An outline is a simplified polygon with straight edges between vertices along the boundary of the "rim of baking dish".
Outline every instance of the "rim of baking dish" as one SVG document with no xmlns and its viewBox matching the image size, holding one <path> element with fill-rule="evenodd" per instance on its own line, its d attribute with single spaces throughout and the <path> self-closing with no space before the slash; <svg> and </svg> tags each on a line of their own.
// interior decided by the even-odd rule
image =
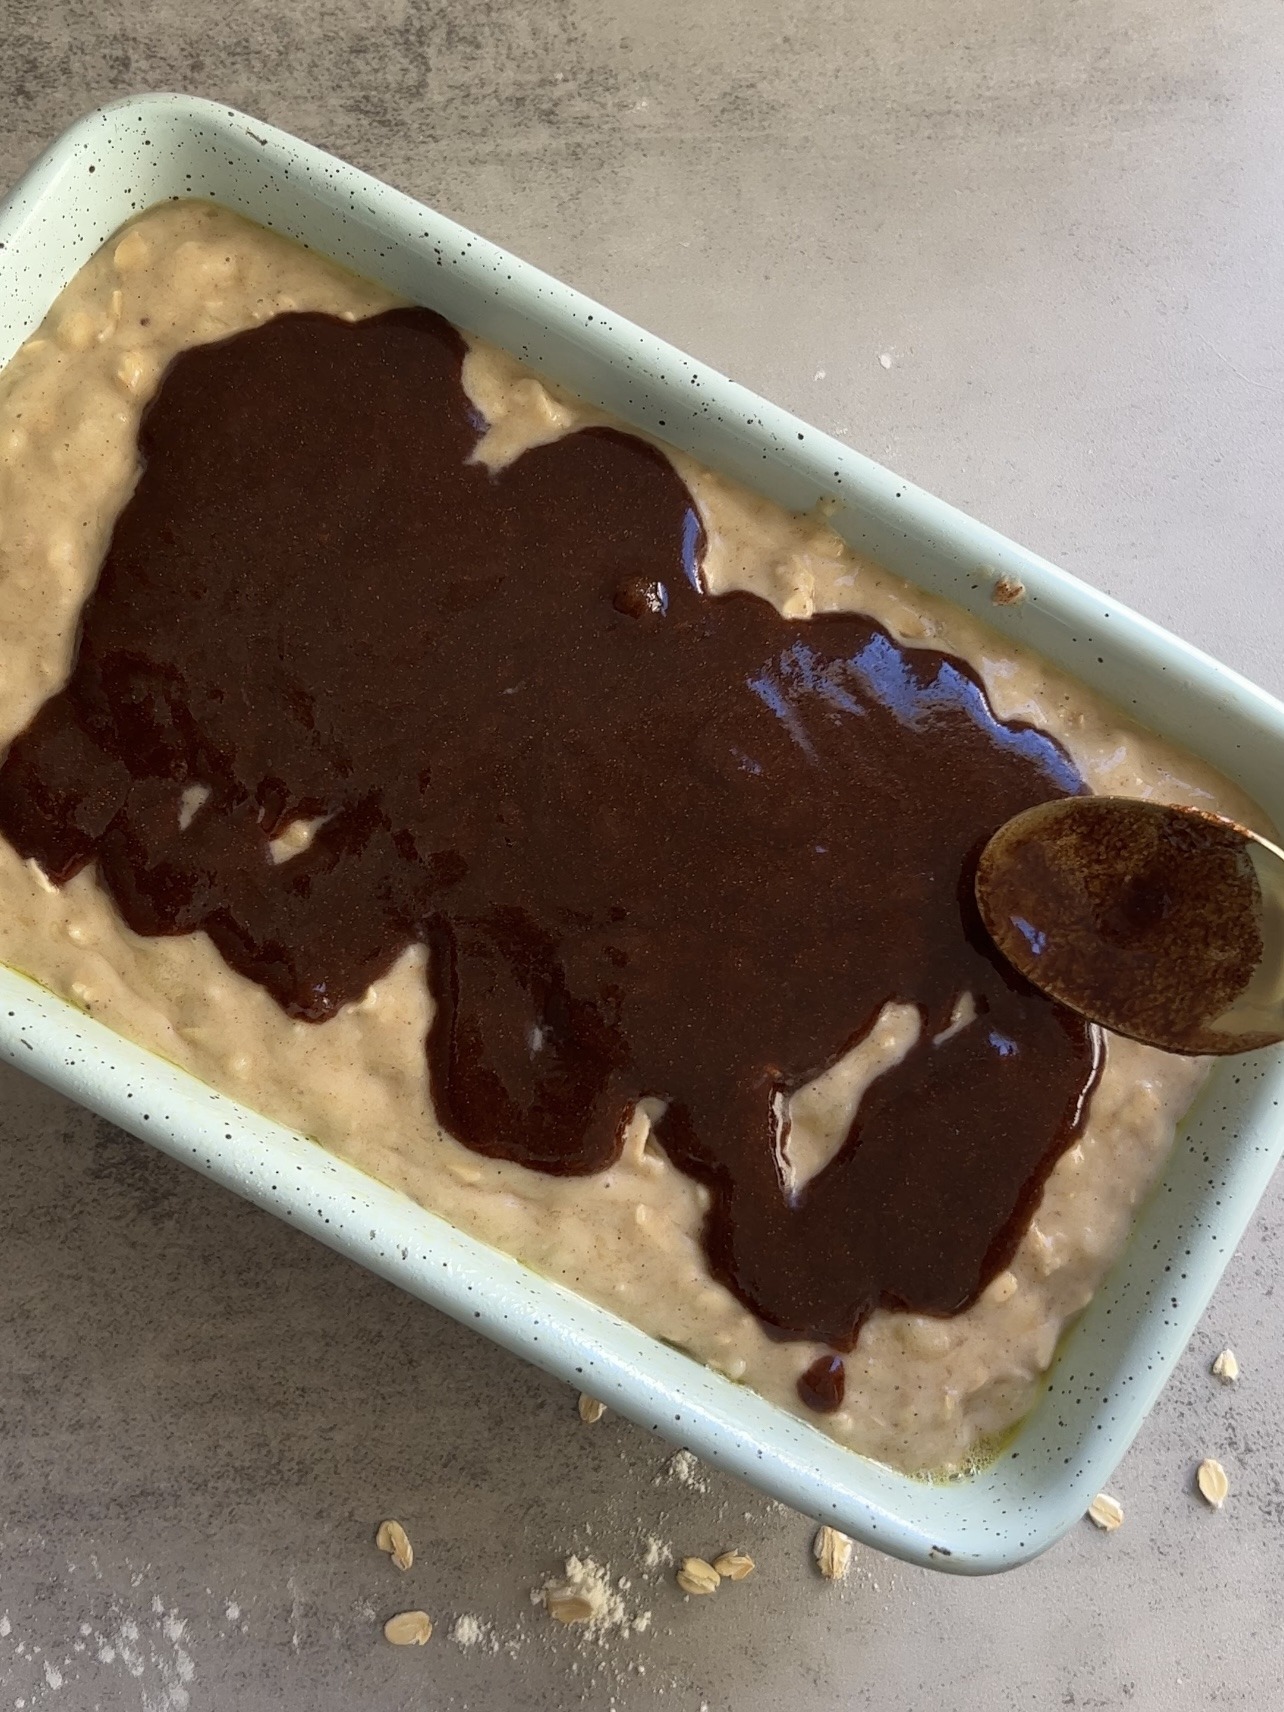
<svg viewBox="0 0 1284 1712">
<path fill-rule="evenodd" d="M 851 1536 L 907 1560 L 962 1574 L 1001 1570 L 1036 1556 L 1078 1519 L 1128 1447 L 1200 1316 L 1284 1149 L 1284 1049 L 1218 1063 L 1108 1279 L 1063 1341 L 1039 1401 L 994 1461 L 966 1476 L 932 1482 L 910 1478 L 838 1445 L 812 1426 L 460 1231 L 294 1132 L 263 1118 L 104 1027 L 21 975 L 0 968 L 0 1056 L 641 1424 Z M 433 210 L 316 148 L 234 110 L 182 94 L 148 94 L 112 103 L 74 124 L 34 165 L 0 207 L 0 359 L 5 361 L 75 271 L 129 215 L 177 195 L 216 200 L 448 315 L 644 431 L 668 440 L 796 510 L 828 501 L 833 526 L 860 550 L 1052 659 L 1140 720 L 1213 762 L 1284 822 L 1284 706 L 1258 687 L 1127 608 Z M 990 593 L 1004 576 L 1024 585 L 1023 601 L 995 607 Z"/>
</svg>

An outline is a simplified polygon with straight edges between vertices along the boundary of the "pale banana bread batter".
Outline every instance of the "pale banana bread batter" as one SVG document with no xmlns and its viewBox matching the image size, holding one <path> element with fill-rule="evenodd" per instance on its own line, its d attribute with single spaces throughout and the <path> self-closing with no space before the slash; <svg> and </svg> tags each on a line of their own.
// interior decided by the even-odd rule
<svg viewBox="0 0 1284 1712">
<path fill-rule="evenodd" d="M 639 1108 L 619 1163 L 595 1177 L 560 1178 L 480 1157 L 447 1137 L 432 1116 L 423 1043 L 432 1014 L 422 947 L 414 947 L 360 1001 L 321 1026 L 290 1020 L 261 988 L 229 970 L 203 934 L 145 940 L 127 930 L 87 869 L 60 890 L 0 839 L 0 957 L 110 1026 L 261 1112 L 295 1128 L 463 1228 L 797 1413 L 796 1380 L 822 1346 L 779 1342 L 708 1272 L 699 1239 L 706 1192 L 666 1162 Z M 391 294 L 218 207 L 178 202 L 147 212 L 107 244 L 58 298 L 44 323 L 0 376 L 0 745 L 6 744 L 70 675 L 79 611 L 92 588 L 113 524 L 137 477 L 136 432 L 142 410 L 175 353 L 296 308 L 360 317 L 394 305 Z M 847 1360 L 846 1399 L 836 1415 L 806 1418 L 851 1448 L 912 1471 L 962 1468 L 1029 1410 L 1067 1320 L 1085 1305 L 1121 1246 L 1207 1067 L 1112 1037 L 1081 1135 L 1056 1166 L 1016 1258 L 971 1309 L 950 1319 L 876 1312 Z M 1251 821 L 1255 808 L 1204 764 L 1131 725 L 1087 689 L 945 602 L 923 594 L 852 552 L 820 517 L 796 517 L 668 450 L 696 499 L 709 539 L 704 571 L 709 590 L 753 589 L 793 618 L 841 608 L 869 613 L 897 638 L 958 654 L 978 670 L 999 718 L 1029 720 L 1059 739 L 1094 790 L 1196 804 Z M 795 1187 L 818 1172 L 841 1143 L 865 1086 L 909 1051 L 921 1028 L 916 1008 L 890 1001 L 865 1040 L 794 1098 L 782 1180 Z M 531 446 L 605 417 L 548 387 L 502 351 L 472 340 L 464 384 L 490 426 L 475 455 L 497 468 Z M 281 862 L 305 848 L 314 828 L 297 822 L 273 847 Z M 951 1031 L 975 1020 L 966 996 L 957 1006 Z"/>
</svg>

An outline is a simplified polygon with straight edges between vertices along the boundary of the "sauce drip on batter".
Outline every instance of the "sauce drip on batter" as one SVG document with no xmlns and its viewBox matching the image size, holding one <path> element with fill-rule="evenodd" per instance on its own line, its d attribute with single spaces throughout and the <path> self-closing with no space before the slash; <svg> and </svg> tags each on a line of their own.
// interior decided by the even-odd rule
<svg viewBox="0 0 1284 1712">
<path fill-rule="evenodd" d="M 747 593 L 711 598 L 701 588 L 702 531 L 689 494 L 662 454 L 624 433 L 592 429 L 527 452 L 498 476 L 469 461 L 480 427 L 461 384 L 462 338 L 431 312 L 400 309 L 354 325 L 317 314 L 286 316 L 177 358 L 139 430 L 143 470 L 84 612 L 74 675 L 13 745 L 0 776 L 0 829 L 59 884 L 90 861 L 129 926 L 146 936 L 206 930 L 230 966 L 264 986 L 290 1015 L 320 1023 L 363 994 L 411 942 L 427 942 L 436 1013 L 426 1042 L 433 1098 L 444 1125 L 472 1149 L 557 1174 L 600 1172 L 618 1156 L 626 1120 L 641 1097 L 664 1102 L 654 1133 L 674 1163 L 712 1191 L 704 1238 L 711 1268 L 771 1329 L 847 1351 L 877 1304 L 947 1316 L 966 1306 L 1013 1254 L 1053 1163 L 1073 1135 L 1096 1065 L 1091 1031 L 1007 970 L 976 919 L 971 870 L 989 834 L 1021 808 L 1085 788 L 1060 747 L 1034 729 L 996 721 L 971 670 L 945 654 L 899 646 L 875 622 L 845 613 L 792 622 Z M 919 1043 L 872 1085 L 834 1159 L 795 1192 L 782 1163 L 788 1096 L 842 1056 L 892 999 L 919 1006 Z M 325 817 L 309 847 L 277 865 L 268 844 L 290 821 Z M 193 816 L 180 811 L 192 785 L 210 792 Z M 976 1019 L 947 1033 L 965 992 Z"/>
</svg>

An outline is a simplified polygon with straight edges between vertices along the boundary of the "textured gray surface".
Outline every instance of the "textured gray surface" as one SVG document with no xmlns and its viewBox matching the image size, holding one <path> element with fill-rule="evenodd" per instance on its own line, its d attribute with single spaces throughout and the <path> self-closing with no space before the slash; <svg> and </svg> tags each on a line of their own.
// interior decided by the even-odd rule
<svg viewBox="0 0 1284 1712">
<path fill-rule="evenodd" d="M 270 10 L 239 0 L 0 1 L 0 181 L 8 182 L 67 121 L 114 95 L 166 86 L 225 99 L 310 138 L 450 212 L 1148 612 L 1279 692 L 1284 688 L 1284 601 L 1277 585 L 1284 399 L 1281 325 L 1284 17 L 1277 0 L 1024 0 L 705 0 L 473 0 L 287 0 Z M 1041 1562 L 995 1582 L 955 1583 L 862 1553 L 845 1589 L 825 1588 L 807 1569 L 808 1525 L 711 1474 L 705 1492 L 658 1484 L 665 1450 L 618 1419 L 583 1428 L 565 1390 L 44 1091 L 5 1072 L 0 1087 L 0 1708 L 390 1708 L 800 1708 L 1259 1707 L 1276 1703 L 1284 1642 L 1277 1564 L 1284 1520 L 1283 1386 L 1273 1308 L 1284 1193 L 1269 1196 L 1180 1371 L 1115 1481 L 1128 1521 L 1110 1538 L 1083 1526 Z M 651 1633 L 596 1648 L 550 1630 L 527 1593 L 576 1546 L 608 1559 L 655 1615 Z M 650 1533 L 687 1552 L 744 1542 L 761 1565 L 753 1580 L 690 1605 L 638 1567 Z M 374 1617 L 422 1602 L 439 1622 L 423 1652 L 384 1647 Z M 383 1514 L 407 1523 L 419 1560 L 403 1579 L 369 1543 Z M 1215 1517 L 1191 1494 L 1191 1469 L 1203 1453 L 1226 1462 L 1233 1496 Z M 459 1613 L 478 1615 L 515 1651 L 461 1651 L 447 1632 Z M 1234 1392 L 1209 1379 L 1207 1362 L 1231 1341 L 1245 1372 Z"/>
</svg>

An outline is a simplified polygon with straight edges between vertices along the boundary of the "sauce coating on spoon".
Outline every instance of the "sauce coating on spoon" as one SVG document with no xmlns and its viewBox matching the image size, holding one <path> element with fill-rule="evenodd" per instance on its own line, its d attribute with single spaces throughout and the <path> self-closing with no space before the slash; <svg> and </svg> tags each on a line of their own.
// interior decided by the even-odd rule
<svg viewBox="0 0 1284 1712">
<path fill-rule="evenodd" d="M 139 431 L 143 468 L 84 612 L 73 676 L 14 743 L 0 773 L 0 830 L 60 884 L 89 862 L 131 928 L 148 935 L 206 931 L 225 959 L 296 1017 L 319 1023 L 362 995 L 410 943 L 427 942 L 435 1013 L 426 1045 L 432 1096 L 443 1124 L 474 1150 L 563 1175 L 608 1169 L 639 1099 L 662 1102 L 654 1133 L 672 1160 L 711 1191 L 704 1241 L 711 1271 L 776 1332 L 848 1350 L 878 1304 L 948 1315 L 968 1305 L 1011 1257 L 1095 1077 L 1092 1031 L 1012 973 L 987 942 L 972 900 L 972 866 L 992 830 L 1022 808 L 1084 788 L 1061 748 L 1037 730 L 996 720 L 971 670 L 940 652 L 901 647 L 873 621 L 844 613 L 791 622 L 751 595 L 706 596 L 699 576 L 704 537 L 689 494 L 662 454 L 628 434 L 593 429 L 527 452 L 497 477 L 470 459 L 480 427 L 461 383 L 462 338 L 431 312 L 400 309 L 353 325 L 318 314 L 285 316 L 175 360 Z M 867 1032 L 889 998 L 921 1009 L 919 1043 L 869 1088 L 843 1145 L 802 1190 L 790 1192 L 782 1163 L 788 1100 Z M 294 820 L 321 821 L 308 847 L 276 864 L 269 843 Z M 963 993 L 975 1020 L 950 1030 Z"/>
<path fill-rule="evenodd" d="M 1130 799 L 1094 798 L 1049 804 L 1027 812 L 996 834 L 978 863 L 976 890 L 982 917 L 995 942 L 1018 970 L 1047 991 L 1118 1032 L 1175 1051 L 1195 1054 L 1228 1050 L 1227 1035 L 1211 1026 L 1247 989 L 1263 957 L 1261 889 L 1244 832 L 1220 817 Z"/>
</svg>

